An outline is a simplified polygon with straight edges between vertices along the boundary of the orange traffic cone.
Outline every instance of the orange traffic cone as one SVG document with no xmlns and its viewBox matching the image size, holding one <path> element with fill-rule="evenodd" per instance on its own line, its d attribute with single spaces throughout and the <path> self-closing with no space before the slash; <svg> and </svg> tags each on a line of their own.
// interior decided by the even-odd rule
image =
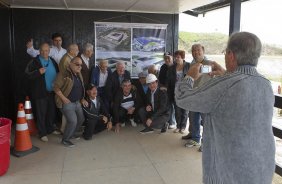
<svg viewBox="0 0 282 184">
<path fill-rule="evenodd" d="M 25 111 L 25 115 L 27 122 L 30 135 L 37 135 L 38 130 L 37 129 L 35 124 L 34 117 L 32 111 L 31 103 L 29 98 L 30 97 L 26 96 L 25 105 L 24 107 Z"/>
<path fill-rule="evenodd" d="M 35 152 L 39 150 L 40 149 L 32 145 L 29 132 L 28 127 L 26 120 L 23 104 L 21 102 L 18 106 L 18 110 L 16 126 L 15 139 L 14 148 L 12 148 L 12 152 L 11 150 L 12 155 L 19 157 L 24 156 L 31 153 Z"/>
</svg>

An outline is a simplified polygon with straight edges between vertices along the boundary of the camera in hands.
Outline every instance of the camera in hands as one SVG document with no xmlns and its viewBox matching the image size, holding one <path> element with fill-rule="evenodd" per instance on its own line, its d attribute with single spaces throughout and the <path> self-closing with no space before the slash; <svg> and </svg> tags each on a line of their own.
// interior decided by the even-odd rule
<svg viewBox="0 0 282 184">
<path fill-rule="evenodd" d="M 212 72 L 212 67 L 209 65 L 202 65 L 200 69 L 200 73 L 208 73 Z"/>
</svg>

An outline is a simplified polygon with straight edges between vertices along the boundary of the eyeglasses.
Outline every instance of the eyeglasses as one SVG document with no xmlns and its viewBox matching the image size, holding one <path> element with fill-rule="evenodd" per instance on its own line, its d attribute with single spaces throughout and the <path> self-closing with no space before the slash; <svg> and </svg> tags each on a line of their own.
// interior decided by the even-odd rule
<svg viewBox="0 0 282 184">
<path fill-rule="evenodd" d="M 231 51 L 231 50 L 227 48 L 223 50 L 222 53 L 223 54 L 225 55 Z"/>
</svg>

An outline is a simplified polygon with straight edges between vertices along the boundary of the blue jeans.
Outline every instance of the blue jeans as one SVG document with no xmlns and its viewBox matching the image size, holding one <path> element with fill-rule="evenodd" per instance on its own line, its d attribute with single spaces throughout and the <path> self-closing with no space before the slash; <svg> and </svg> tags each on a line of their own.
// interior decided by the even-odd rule
<svg viewBox="0 0 282 184">
<path fill-rule="evenodd" d="M 67 122 L 66 127 L 64 131 L 63 138 L 63 140 L 70 140 L 70 139 L 74 134 L 75 132 L 79 130 L 80 127 L 84 121 L 84 116 L 83 111 L 81 105 L 79 101 L 75 102 L 72 102 L 67 104 L 63 104 L 62 111 L 63 114 L 66 118 Z"/>
<path fill-rule="evenodd" d="M 191 133 L 192 135 L 192 140 L 197 141 L 195 142 L 200 142 L 201 137 L 200 132 L 200 124 L 201 120 L 200 113 L 198 112 L 194 112 L 190 111 L 189 114 L 189 123 L 191 124 L 192 128 L 191 127 L 192 131 Z"/>
<path fill-rule="evenodd" d="M 177 126 L 178 129 L 185 129 L 186 127 L 188 116 L 188 111 L 177 106 L 175 102 L 174 101 L 175 115 Z"/>
<path fill-rule="evenodd" d="M 176 125 L 175 113 L 175 109 L 173 103 L 169 103 L 169 122 L 168 120 L 169 125 Z"/>
</svg>

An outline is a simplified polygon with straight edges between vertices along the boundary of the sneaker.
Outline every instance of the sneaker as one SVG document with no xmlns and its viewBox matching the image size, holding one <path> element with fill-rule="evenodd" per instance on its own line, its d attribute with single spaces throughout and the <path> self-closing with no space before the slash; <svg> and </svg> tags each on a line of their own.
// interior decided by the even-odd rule
<svg viewBox="0 0 282 184">
<path fill-rule="evenodd" d="M 76 146 L 70 141 L 66 140 L 62 140 L 62 142 L 61 142 L 65 147 L 69 147 L 70 148 Z"/>
<path fill-rule="evenodd" d="M 48 137 L 47 136 L 43 136 L 39 139 L 41 139 L 41 141 L 46 142 L 48 142 Z"/>
<path fill-rule="evenodd" d="M 62 133 L 59 131 L 55 130 L 51 133 L 54 135 L 60 135 Z"/>
<path fill-rule="evenodd" d="M 120 125 L 121 127 L 125 127 L 125 123 L 121 123 Z"/>
<path fill-rule="evenodd" d="M 192 138 L 192 134 L 190 133 L 189 132 L 186 136 L 182 136 L 183 141 L 184 140 L 187 140 Z"/>
<path fill-rule="evenodd" d="M 179 133 L 184 134 L 185 133 L 185 129 L 181 129 L 180 128 Z"/>
<path fill-rule="evenodd" d="M 201 145 L 198 150 L 199 152 L 203 152 L 203 150 L 202 145 Z"/>
<path fill-rule="evenodd" d="M 151 128 L 148 127 L 140 131 L 141 134 L 145 134 L 152 133 L 155 131 Z"/>
<path fill-rule="evenodd" d="M 179 133 L 180 129 L 176 128 L 173 132 L 175 133 Z"/>
<path fill-rule="evenodd" d="M 130 119 L 130 120 L 132 127 L 137 127 L 136 121 L 135 123 L 133 119 Z"/>
<path fill-rule="evenodd" d="M 191 147 L 196 146 L 200 146 L 200 143 L 195 141 L 191 139 L 190 141 L 189 139 L 185 145 L 185 147 Z"/>
<path fill-rule="evenodd" d="M 176 125 L 174 123 L 173 125 L 169 125 L 168 128 L 169 129 L 176 129 Z"/>
<path fill-rule="evenodd" d="M 165 133 L 167 131 L 168 127 L 168 123 L 165 123 L 164 127 L 162 128 L 160 133 Z"/>
<path fill-rule="evenodd" d="M 80 139 L 80 136 L 75 135 L 71 137 L 71 139 L 78 140 Z"/>
</svg>

